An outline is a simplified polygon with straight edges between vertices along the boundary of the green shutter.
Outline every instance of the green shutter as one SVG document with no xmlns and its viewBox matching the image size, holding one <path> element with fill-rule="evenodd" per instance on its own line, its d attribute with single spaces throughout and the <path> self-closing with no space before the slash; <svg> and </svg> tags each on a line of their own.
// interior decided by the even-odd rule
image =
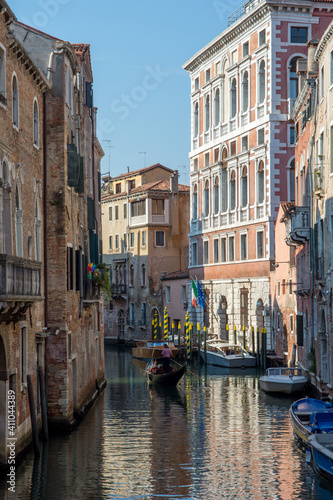
<svg viewBox="0 0 333 500">
<path fill-rule="evenodd" d="M 68 177 L 68 185 L 72 187 L 77 187 L 79 168 L 78 156 L 76 146 L 73 144 L 67 144 L 67 155 Z"/>
<path fill-rule="evenodd" d="M 78 182 L 75 190 L 76 192 L 81 194 L 84 193 L 84 174 L 83 161 L 83 157 L 79 157 L 79 163 Z"/>
<path fill-rule="evenodd" d="M 304 344 L 304 333 L 303 326 L 303 315 L 296 315 L 296 326 L 297 344 L 299 346 L 303 346 Z"/>
<path fill-rule="evenodd" d="M 97 264 L 99 263 L 98 248 L 98 235 L 97 235 L 91 230 L 89 230 L 89 240 L 90 258 L 90 262 Z"/>
<path fill-rule="evenodd" d="M 89 197 L 87 199 L 88 220 L 88 229 L 91 230 L 95 229 L 95 206 L 94 199 Z"/>
</svg>

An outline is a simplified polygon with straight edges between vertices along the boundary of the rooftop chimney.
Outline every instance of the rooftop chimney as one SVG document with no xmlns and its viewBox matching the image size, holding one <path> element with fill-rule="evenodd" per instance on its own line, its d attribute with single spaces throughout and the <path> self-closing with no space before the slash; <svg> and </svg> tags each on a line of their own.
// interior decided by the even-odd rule
<svg viewBox="0 0 333 500">
<path fill-rule="evenodd" d="M 171 193 L 177 193 L 178 191 L 178 179 L 179 175 L 178 170 L 176 170 L 171 174 L 170 181 L 170 189 Z"/>
</svg>

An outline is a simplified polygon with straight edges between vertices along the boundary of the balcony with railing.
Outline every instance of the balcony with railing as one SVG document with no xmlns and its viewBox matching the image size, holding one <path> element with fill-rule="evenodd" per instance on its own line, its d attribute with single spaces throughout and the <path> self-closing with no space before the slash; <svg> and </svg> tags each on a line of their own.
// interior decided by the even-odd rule
<svg viewBox="0 0 333 500">
<path fill-rule="evenodd" d="M 42 266 L 41 262 L 34 261 L 5 254 L 0 254 L 0 321 L 19 321 L 29 306 L 36 301 L 43 299 L 41 288 L 41 270 Z"/>
<path fill-rule="evenodd" d="M 28 300 L 29 302 L 41 299 L 41 262 L 34 261 L 10 255 L 2 254 L 0 256 L 0 301 L 7 301 Z"/>
<path fill-rule="evenodd" d="M 228 27 L 232 25 L 234 23 L 239 19 L 249 13 L 257 7 L 264 0 L 251 0 L 246 2 L 233 11 L 228 17 Z"/>
<path fill-rule="evenodd" d="M 123 297 L 127 295 L 127 285 L 125 284 L 111 284 L 110 288 L 111 290 L 111 295 L 114 297 Z"/>
<path fill-rule="evenodd" d="M 296 206 L 294 209 L 289 212 L 288 216 L 285 221 L 286 243 L 291 246 L 296 246 L 304 244 L 305 241 L 309 240 L 310 235 L 309 216 L 309 207 L 300 207 Z"/>
</svg>

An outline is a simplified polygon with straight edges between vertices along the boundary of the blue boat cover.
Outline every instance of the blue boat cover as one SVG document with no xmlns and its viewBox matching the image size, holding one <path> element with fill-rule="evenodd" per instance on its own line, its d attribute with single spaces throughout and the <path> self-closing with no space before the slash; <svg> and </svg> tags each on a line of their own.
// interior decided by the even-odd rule
<svg viewBox="0 0 333 500">
<path fill-rule="evenodd" d="M 332 408 L 332 403 L 312 398 L 304 398 L 299 400 L 292 404 L 292 408 L 294 411 L 307 412 L 314 412 L 327 409 Z"/>
<path fill-rule="evenodd" d="M 326 432 L 324 433 L 333 432 L 333 413 L 332 411 L 328 411 L 326 412 L 320 412 L 314 413 L 310 415 L 311 431 L 311 433 L 319 433 Z"/>
</svg>

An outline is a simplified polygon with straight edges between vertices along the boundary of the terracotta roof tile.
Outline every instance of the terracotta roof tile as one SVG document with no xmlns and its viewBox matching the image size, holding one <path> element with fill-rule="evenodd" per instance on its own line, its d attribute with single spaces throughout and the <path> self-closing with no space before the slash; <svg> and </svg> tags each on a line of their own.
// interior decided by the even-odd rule
<svg viewBox="0 0 333 500">
<path fill-rule="evenodd" d="M 109 179 L 113 181 L 116 180 L 121 179 L 126 177 L 130 177 L 134 175 L 137 175 L 142 174 L 148 171 L 157 167 L 160 167 L 170 172 L 170 173 L 174 171 L 173 170 L 159 163 L 147 167 L 133 171 L 127 172 L 116 177 L 112 177 Z M 108 179 L 109 176 L 103 176 L 102 179 Z"/>
</svg>

